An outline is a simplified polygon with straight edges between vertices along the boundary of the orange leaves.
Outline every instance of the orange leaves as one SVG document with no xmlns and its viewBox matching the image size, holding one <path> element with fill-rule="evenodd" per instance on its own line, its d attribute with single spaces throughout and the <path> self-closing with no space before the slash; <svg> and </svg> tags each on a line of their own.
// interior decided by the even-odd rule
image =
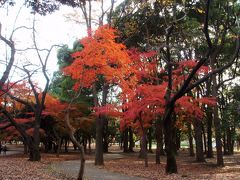
<svg viewBox="0 0 240 180">
<path fill-rule="evenodd" d="M 107 83 L 115 83 L 119 81 L 123 81 L 125 75 L 130 73 L 129 65 L 131 61 L 124 45 L 119 43 L 115 43 L 116 34 L 116 30 L 106 25 L 105 26 L 99 27 L 92 36 L 84 38 L 80 41 L 84 48 L 79 52 L 74 53 L 72 56 L 74 59 L 73 63 L 69 66 L 63 69 L 64 73 L 70 76 L 78 82 L 74 85 L 76 90 L 76 87 L 91 87 L 98 78 L 98 75 L 103 75 Z"/>
<path fill-rule="evenodd" d="M 67 104 L 61 102 L 57 99 L 52 96 L 51 96 L 48 94 L 47 93 L 45 100 L 45 109 L 43 113 L 54 116 L 55 117 L 61 117 L 59 116 L 63 117 L 64 111 L 67 107 Z"/>
</svg>

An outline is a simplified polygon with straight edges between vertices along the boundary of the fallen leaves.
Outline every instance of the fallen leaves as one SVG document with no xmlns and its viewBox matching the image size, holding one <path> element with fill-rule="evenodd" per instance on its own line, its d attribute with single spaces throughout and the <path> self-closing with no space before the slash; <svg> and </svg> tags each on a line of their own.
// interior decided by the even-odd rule
<svg viewBox="0 0 240 180">
<path fill-rule="evenodd" d="M 207 159 L 208 163 L 196 163 L 194 157 L 189 157 L 187 153 L 182 153 L 177 157 L 178 169 L 178 174 L 174 174 L 168 175 L 165 172 L 165 166 L 166 158 L 161 156 L 161 164 L 155 164 L 155 156 L 152 154 L 149 155 L 149 167 L 144 167 L 144 163 L 143 160 L 137 157 L 137 153 L 132 154 L 128 155 L 127 154 L 125 158 L 121 159 L 110 160 L 105 162 L 105 168 L 110 171 L 117 172 L 133 176 L 143 177 L 149 180 L 182 180 L 180 179 L 189 180 L 201 180 L 205 179 L 218 180 L 222 179 L 227 180 L 236 180 L 240 179 L 240 171 L 236 170 L 237 165 L 239 161 L 236 162 L 230 167 L 226 168 L 226 167 L 221 168 L 211 165 L 216 163 L 210 161 L 214 161 L 214 159 Z M 225 160 L 227 162 L 229 161 L 229 157 L 226 157 Z M 235 155 L 235 162 L 237 158 L 240 158 L 239 156 Z"/>
</svg>

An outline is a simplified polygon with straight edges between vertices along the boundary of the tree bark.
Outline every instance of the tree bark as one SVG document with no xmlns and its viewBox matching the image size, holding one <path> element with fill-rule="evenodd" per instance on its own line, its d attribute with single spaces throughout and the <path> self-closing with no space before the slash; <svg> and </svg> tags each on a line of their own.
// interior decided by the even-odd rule
<svg viewBox="0 0 240 180">
<path fill-rule="evenodd" d="M 189 154 L 190 156 L 194 156 L 195 155 L 194 152 L 193 143 L 192 130 L 191 125 L 188 121 L 187 126 L 188 130 L 188 134 L 189 148 Z"/>
<path fill-rule="evenodd" d="M 96 121 L 97 121 L 96 124 L 96 142 L 95 159 L 95 165 L 104 165 L 103 152 L 103 127 L 104 121 L 103 123 L 103 119 L 100 115 L 100 117 L 98 117 Z"/>
<path fill-rule="evenodd" d="M 216 146 L 217 156 L 217 165 L 220 166 L 224 166 L 223 156 L 222 149 L 221 132 L 221 126 L 218 112 L 218 108 L 219 107 L 215 106 L 213 108 L 213 118 L 215 129 Z M 213 75 L 212 79 L 213 79 L 212 96 L 216 98 L 217 98 L 217 84 L 216 75 Z M 211 63 L 213 69 L 214 67 L 215 69 L 215 65 Z"/>
<path fill-rule="evenodd" d="M 199 162 L 205 162 L 204 154 L 203 149 L 202 133 L 202 123 L 201 121 L 196 119 L 194 123 L 195 138 L 196 146 L 196 161 Z"/>
<path fill-rule="evenodd" d="M 148 151 L 149 153 L 153 153 L 152 148 L 152 129 L 151 126 L 148 130 Z"/>
<path fill-rule="evenodd" d="M 65 122 L 67 126 L 69 135 L 71 140 L 72 140 L 73 144 L 77 146 L 79 148 L 80 152 L 80 167 L 77 180 L 83 180 L 83 176 L 85 167 L 85 155 L 83 147 L 76 139 L 74 135 L 75 131 L 75 129 L 71 126 L 69 118 L 69 109 L 66 111 Z"/>
<path fill-rule="evenodd" d="M 204 154 L 207 154 L 207 146 L 206 135 L 205 130 L 203 124 L 202 126 L 202 132 L 203 140 L 204 150 Z"/>
<path fill-rule="evenodd" d="M 207 158 L 213 158 L 213 153 L 212 138 L 212 113 L 210 108 L 208 108 L 207 111 L 207 148 L 208 146 L 207 150 L 208 148 L 207 154 Z"/>
<path fill-rule="evenodd" d="M 167 162 L 165 170 L 167 174 L 177 173 L 177 167 L 175 155 L 174 148 L 173 135 L 173 131 L 174 123 L 172 117 L 174 107 L 172 106 L 167 106 L 165 110 L 165 114 L 163 122 L 164 122 L 164 130 L 165 148 L 167 156 Z"/>
<path fill-rule="evenodd" d="M 134 149 L 134 145 L 133 132 L 132 127 L 130 127 L 128 128 L 129 132 L 129 146 L 128 151 L 130 152 L 134 152 L 133 147 Z"/>
<path fill-rule="evenodd" d="M 123 152 L 126 153 L 128 152 L 128 128 L 126 127 L 123 133 Z"/>
</svg>

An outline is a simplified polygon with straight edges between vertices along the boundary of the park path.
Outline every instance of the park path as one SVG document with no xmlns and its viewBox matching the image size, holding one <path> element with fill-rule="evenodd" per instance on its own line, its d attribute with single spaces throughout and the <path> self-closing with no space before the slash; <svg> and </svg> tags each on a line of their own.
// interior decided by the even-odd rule
<svg viewBox="0 0 240 180">
<path fill-rule="evenodd" d="M 147 180 L 147 179 L 134 176 L 130 176 L 123 174 L 118 173 L 109 171 L 100 166 L 99 167 L 94 165 L 94 161 L 92 160 L 86 160 L 84 176 L 84 180 Z M 80 162 L 80 160 L 70 160 L 68 161 L 63 161 L 55 162 L 51 164 L 51 169 L 55 172 L 60 173 L 65 175 L 71 179 L 76 179 L 78 174 Z M 3 152 L 0 155 L 1 156 L 5 156 L 18 154 L 22 154 L 23 152 L 23 147 L 21 146 L 12 145 L 8 145 L 8 150 L 5 155 Z M 117 152 L 113 152 L 115 153 L 110 153 L 104 154 L 104 159 L 108 160 L 108 159 L 112 160 L 122 158 L 125 156 Z M 65 179 L 67 178 L 62 178 Z"/>
<path fill-rule="evenodd" d="M 94 166 L 94 161 L 90 160 L 87 160 L 86 163 L 85 167 L 84 180 L 147 180 L 147 179 L 134 176 L 130 176 L 114 172 L 109 171 L 100 167 L 98 167 Z M 76 179 L 79 169 L 80 160 L 72 160 L 70 161 L 64 161 L 52 164 L 52 169 L 57 172 L 65 174 L 68 176 L 74 178 L 72 179 Z M 123 155 L 119 154 L 104 154 L 104 158 L 107 159 L 114 159 L 123 158 Z"/>
</svg>

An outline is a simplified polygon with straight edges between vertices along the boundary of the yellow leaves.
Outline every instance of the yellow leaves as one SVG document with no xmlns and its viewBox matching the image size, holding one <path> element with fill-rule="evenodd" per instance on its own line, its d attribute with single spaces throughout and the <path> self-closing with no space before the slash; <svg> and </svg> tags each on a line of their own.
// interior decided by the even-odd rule
<svg viewBox="0 0 240 180">
<path fill-rule="evenodd" d="M 204 14 L 206 12 L 204 10 L 198 8 L 196 9 L 198 13 L 199 11 L 200 14 Z"/>
<path fill-rule="evenodd" d="M 157 2 L 165 6 L 167 5 L 171 5 L 176 1 L 172 0 L 156 0 Z"/>
<path fill-rule="evenodd" d="M 138 23 L 137 22 L 133 20 L 128 20 L 130 21 L 125 22 L 124 27 L 125 25 L 125 33 L 127 37 L 131 36 L 131 35 L 136 33 L 137 31 L 138 33 Z"/>
</svg>

